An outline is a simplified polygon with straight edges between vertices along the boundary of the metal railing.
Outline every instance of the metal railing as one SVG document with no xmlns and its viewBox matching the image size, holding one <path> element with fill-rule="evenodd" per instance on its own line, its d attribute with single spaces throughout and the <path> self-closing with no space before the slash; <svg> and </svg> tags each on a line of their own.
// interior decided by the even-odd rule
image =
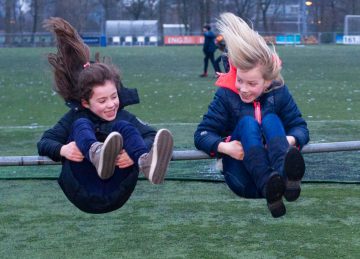
<svg viewBox="0 0 360 259">
<path fill-rule="evenodd" d="M 344 142 L 316 143 L 306 145 L 302 150 L 302 154 L 313 153 L 339 152 L 342 151 L 355 151 L 360 150 L 360 141 L 346 141 Z M 59 165 L 61 162 L 56 162 L 47 157 L 43 156 L 4 156 L 0 158 L 0 166 L 29 166 L 52 165 Z M 174 150 L 171 161 L 191 160 L 214 159 L 205 153 L 201 151 L 197 150 Z"/>
</svg>

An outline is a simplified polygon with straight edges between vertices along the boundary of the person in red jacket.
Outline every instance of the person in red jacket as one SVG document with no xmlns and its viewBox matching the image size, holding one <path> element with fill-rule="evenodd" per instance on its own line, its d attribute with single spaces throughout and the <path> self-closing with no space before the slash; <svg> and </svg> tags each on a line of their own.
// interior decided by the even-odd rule
<svg viewBox="0 0 360 259">
<path fill-rule="evenodd" d="M 230 13 L 221 14 L 221 19 L 218 24 L 219 30 L 223 36 L 227 45 L 230 68 L 229 73 L 221 74 L 216 83 L 220 87 L 216 92 L 215 96 L 194 135 L 195 146 L 211 156 L 222 158 L 222 172 L 226 182 L 232 191 L 241 197 L 250 198 L 265 198 L 269 209 L 273 217 L 282 217 L 286 212 L 283 197 L 289 202 L 293 202 L 299 198 L 301 190 L 300 184 L 305 171 L 305 163 L 299 149 L 309 142 L 309 131 L 305 122 L 281 75 L 281 61 L 277 53 L 267 45 L 264 39 L 254 31 L 240 18 Z"/>
<path fill-rule="evenodd" d="M 172 134 L 166 129 L 160 129 L 153 138 L 151 129 L 142 123 L 133 115 L 123 110 L 119 97 L 124 89 L 121 85 L 119 72 L 114 65 L 98 62 L 90 63 L 90 49 L 85 45 L 75 29 L 67 22 L 60 18 L 52 18 L 45 21 L 45 27 L 55 34 L 57 42 L 57 53 L 48 54 L 48 60 L 53 69 L 55 82 L 55 91 L 73 108 L 63 116 L 55 126 L 45 132 L 38 144 L 39 155 L 48 156 L 53 159 L 62 161 L 62 171 L 58 181 L 67 198 L 80 210 L 91 213 L 104 213 L 118 209 L 127 201 L 135 187 L 139 171 L 143 173 L 153 184 L 158 184 L 163 182 L 172 153 L 173 143 Z M 149 135 L 150 139 L 144 142 L 143 135 Z"/>
</svg>

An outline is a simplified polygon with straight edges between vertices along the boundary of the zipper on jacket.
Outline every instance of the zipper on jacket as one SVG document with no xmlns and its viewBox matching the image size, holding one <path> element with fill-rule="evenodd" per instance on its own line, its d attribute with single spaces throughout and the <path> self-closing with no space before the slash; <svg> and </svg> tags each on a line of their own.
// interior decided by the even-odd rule
<svg viewBox="0 0 360 259">
<path fill-rule="evenodd" d="M 255 112 L 254 111 L 256 121 L 260 124 L 261 124 L 261 119 L 262 121 L 261 114 L 261 106 L 259 101 L 254 101 L 253 104 L 254 104 L 254 108 Z"/>
</svg>

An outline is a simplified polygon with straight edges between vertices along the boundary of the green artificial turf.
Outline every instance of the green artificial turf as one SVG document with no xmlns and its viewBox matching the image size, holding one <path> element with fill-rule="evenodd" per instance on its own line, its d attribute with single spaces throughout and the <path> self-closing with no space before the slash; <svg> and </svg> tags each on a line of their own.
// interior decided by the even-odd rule
<svg viewBox="0 0 360 259">
<path fill-rule="evenodd" d="M 180 181 L 167 180 L 163 186 L 154 186 L 141 179 L 130 199 L 120 210 L 102 215 L 91 215 L 79 211 L 66 199 L 54 180 L 30 180 L 35 177 L 44 179 L 57 177 L 60 166 L 27 167 L 0 167 L 0 258 L 357 258 L 360 253 L 359 226 L 360 188 L 358 184 L 304 184 L 302 195 L 299 201 L 287 205 L 287 215 L 280 219 L 273 219 L 267 209 L 264 200 L 249 200 L 238 198 L 223 183 Z M 203 56 L 200 47 L 112 47 L 91 49 L 112 57 L 114 63 L 121 67 L 124 85 L 138 88 L 141 104 L 127 108 L 142 119 L 158 128 L 167 127 L 173 132 L 176 150 L 193 149 L 193 133 L 215 92 L 214 77 L 200 78 Z M 312 143 L 340 141 L 359 140 L 360 128 L 358 69 L 360 61 L 360 46 L 347 46 L 322 45 L 301 47 L 285 46 L 277 48 L 283 61 L 285 79 L 309 125 Z M 45 57 L 46 53 L 55 50 L 48 48 L 0 48 L 0 156 L 17 155 L 37 155 L 36 143 L 43 131 L 55 123 L 67 109 L 60 98 L 51 91 L 51 73 Z M 332 181 L 345 182 L 360 181 L 359 151 L 304 155 L 308 169 L 304 178 L 308 181 Z M 221 174 L 214 169 L 215 160 L 171 162 L 167 178 L 221 180 Z M 29 180 L 15 180 L 25 177 Z"/>
<path fill-rule="evenodd" d="M 54 181 L 0 181 L 2 200 L 0 204 L 0 258 L 356 258 L 360 253 L 360 217 L 360 186 L 312 184 L 303 185 L 303 194 L 298 201 L 287 204 L 287 216 L 277 219 L 272 219 L 263 200 L 248 200 L 239 198 L 229 191 L 224 183 L 213 183 L 169 181 L 160 186 L 155 186 L 145 181 L 139 181 L 134 193 L 125 206 L 114 212 L 101 215 L 92 215 L 81 212 L 68 202 Z"/>
</svg>

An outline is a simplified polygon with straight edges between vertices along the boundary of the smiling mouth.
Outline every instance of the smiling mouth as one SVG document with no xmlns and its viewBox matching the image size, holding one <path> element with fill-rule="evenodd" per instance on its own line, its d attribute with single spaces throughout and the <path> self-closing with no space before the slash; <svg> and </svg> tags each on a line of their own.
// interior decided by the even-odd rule
<svg viewBox="0 0 360 259">
<path fill-rule="evenodd" d="M 109 111 L 103 112 L 107 115 L 113 116 L 111 115 L 115 114 L 115 110 L 113 110 Z"/>
</svg>

